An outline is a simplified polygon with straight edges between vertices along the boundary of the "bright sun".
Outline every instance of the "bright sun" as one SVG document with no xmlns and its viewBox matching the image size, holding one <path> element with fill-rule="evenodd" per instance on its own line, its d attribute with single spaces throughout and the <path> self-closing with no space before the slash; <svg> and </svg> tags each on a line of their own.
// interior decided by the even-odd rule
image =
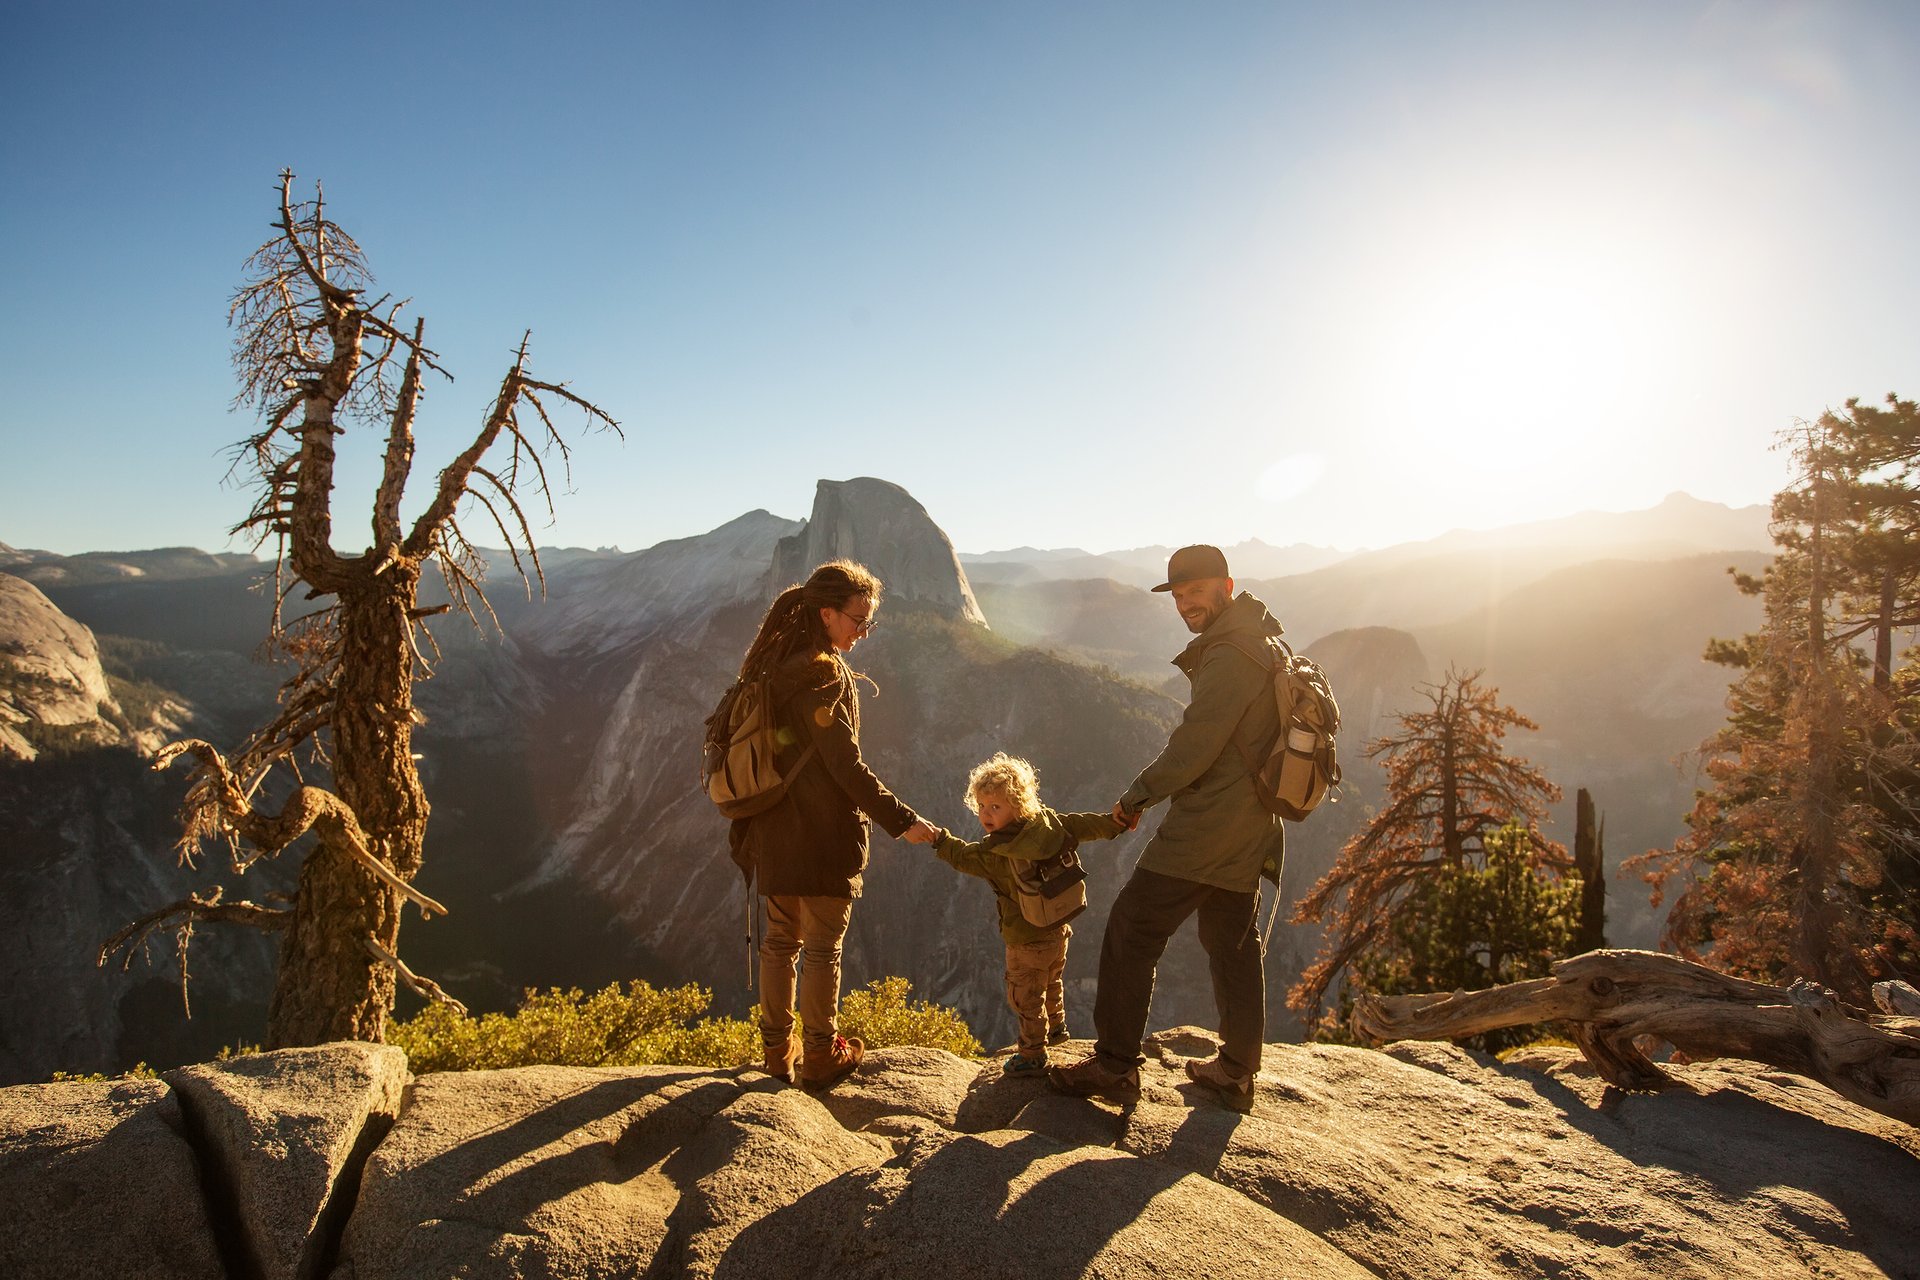
<svg viewBox="0 0 1920 1280">
<path fill-rule="evenodd" d="M 1637 325 L 1634 277 L 1597 258 L 1505 245 L 1470 259 L 1444 263 L 1421 281 L 1408 281 L 1406 318 L 1392 336 L 1404 410 L 1434 445 L 1485 474 L 1522 476 L 1573 464 L 1631 407 L 1638 392 L 1625 375 Z"/>
</svg>

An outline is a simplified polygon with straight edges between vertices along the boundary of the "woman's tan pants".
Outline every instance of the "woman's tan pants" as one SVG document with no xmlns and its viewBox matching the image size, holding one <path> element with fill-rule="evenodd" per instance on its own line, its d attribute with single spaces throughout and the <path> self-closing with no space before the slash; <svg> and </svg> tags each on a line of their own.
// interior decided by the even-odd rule
<svg viewBox="0 0 1920 1280">
<path fill-rule="evenodd" d="M 798 1006 L 808 1058 L 826 1054 L 837 1033 L 837 1008 L 839 1000 L 842 944 L 850 920 L 851 899 L 820 896 L 766 896 L 767 925 L 760 949 L 761 965 L 761 1029 L 765 1043 L 776 1046 L 786 1041 L 793 1029 L 796 991 L 796 960 L 802 960 L 798 981 Z"/>
</svg>

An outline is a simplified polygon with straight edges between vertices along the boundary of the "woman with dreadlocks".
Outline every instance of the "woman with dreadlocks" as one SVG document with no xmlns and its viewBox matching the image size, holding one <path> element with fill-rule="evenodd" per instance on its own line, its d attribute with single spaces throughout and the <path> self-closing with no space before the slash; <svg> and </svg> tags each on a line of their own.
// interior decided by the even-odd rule
<svg viewBox="0 0 1920 1280">
<path fill-rule="evenodd" d="M 741 666 L 742 679 L 769 678 L 780 743 L 775 764 L 788 782 L 782 799 L 762 813 L 732 823 L 732 855 L 766 903 L 766 926 L 760 952 L 764 1070 L 790 1082 L 798 1059 L 800 1082 L 809 1089 L 825 1089 L 852 1072 L 864 1056 L 863 1043 L 836 1034 L 842 943 L 867 862 L 869 818 L 894 837 L 925 845 L 938 837 L 935 829 L 889 791 L 860 758 L 860 708 L 854 675 L 842 656 L 874 629 L 883 585 L 865 566 L 843 560 L 820 565 L 805 582 L 782 591 L 769 608 Z M 797 958 L 800 963 L 797 1004 L 804 1029 L 804 1059 L 793 1038 Z"/>
</svg>

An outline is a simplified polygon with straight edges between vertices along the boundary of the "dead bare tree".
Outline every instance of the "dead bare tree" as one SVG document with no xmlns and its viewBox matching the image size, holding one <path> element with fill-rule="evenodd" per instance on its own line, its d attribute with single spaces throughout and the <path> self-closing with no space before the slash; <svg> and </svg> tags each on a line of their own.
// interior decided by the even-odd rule
<svg viewBox="0 0 1920 1280">
<path fill-rule="evenodd" d="M 448 997 L 400 963 L 398 937 L 403 899 L 431 914 L 445 909 L 411 885 L 420 870 L 429 809 L 412 749 L 414 681 L 431 675 L 426 617 L 448 610 L 493 618 L 480 584 L 485 568 L 459 521 L 476 509 L 499 531 L 519 574 L 545 582 L 522 498 L 538 498 L 553 516 L 546 456 L 555 451 L 564 469 L 570 454 L 549 410 L 570 405 L 593 427 L 620 431 L 611 416 L 560 384 L 538 380 L 528 372 L 528 335 L 522 341 L 476 437 L 440 474 L 426 507 L 409 525 L 400 513 L 414 458 L 414 426 L 426 375 L 448 376 L 424 342 L 424 322 L 403 323 L 404 302 L 366 298 L 372 283 L 358 244 L 326 216 L 318 185 L 312 201 L 294 202 L 291 171 L 282 171 L 276 234 L 252 255 L 230 308 L 240 403 L 255 408 L 264 425 L 236 447 L 235 467 L 259 493 L 249 516 L 233 531 L 276 546 L 275 596 L 268 644 L 296 667 L 281 689 L 278 714 L 248 740 L 230 763 L 204 741 L 176 742 L 157 758 L 156 769 L 187 756 L 197 761 L 181 812 L 180 858 L 189 864 L 209 843 L 225 846 L 236 874 L 312 832 L 293 899 L 284 906 L 225 901 L 219 892 L 170 904 L 121 930 L 100 949 L 100 963 L 121 952 L 124 965 L 155 930 L 176 930 L 184 989 L 187 945 L 197 922 L 229 922 L 280 931 L 283 941 L 267 1031 L 268 1047 L 382 1038 L 398 979 L 435 998 Z M 332 545 L 335 438 L 354 424 L 386 431 L 384 462 L 372 509 L 372 543 L 360 555 L 341 555 Z M 452 603 L 422 608 L 417 593 L 430 566 L 440 572 Z M 272 815 L 260 808 L 277 775 L 294 784 L 290 798 Z M 302 759 L 331 771 L 332 790 L 312 783 L 302 772 Z M 286 606 L 296 591 L 318 607 L 297 617 Z M 505 465 L 485 463 L 505 448 Z"/>
</svg>

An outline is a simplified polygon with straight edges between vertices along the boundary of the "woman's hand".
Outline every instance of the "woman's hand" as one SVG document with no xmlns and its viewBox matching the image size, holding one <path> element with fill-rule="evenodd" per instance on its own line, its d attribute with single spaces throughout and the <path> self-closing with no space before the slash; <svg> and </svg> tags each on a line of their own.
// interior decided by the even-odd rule
<svg viewBox="0 0 1920 1280">
<path fill-rule="evenodd" d="M 919 819 L 900 837 L 910 843 L 918 845 L 931 845 L 939 840 L 939 831 L 924 819 Z"/>
</svg>

